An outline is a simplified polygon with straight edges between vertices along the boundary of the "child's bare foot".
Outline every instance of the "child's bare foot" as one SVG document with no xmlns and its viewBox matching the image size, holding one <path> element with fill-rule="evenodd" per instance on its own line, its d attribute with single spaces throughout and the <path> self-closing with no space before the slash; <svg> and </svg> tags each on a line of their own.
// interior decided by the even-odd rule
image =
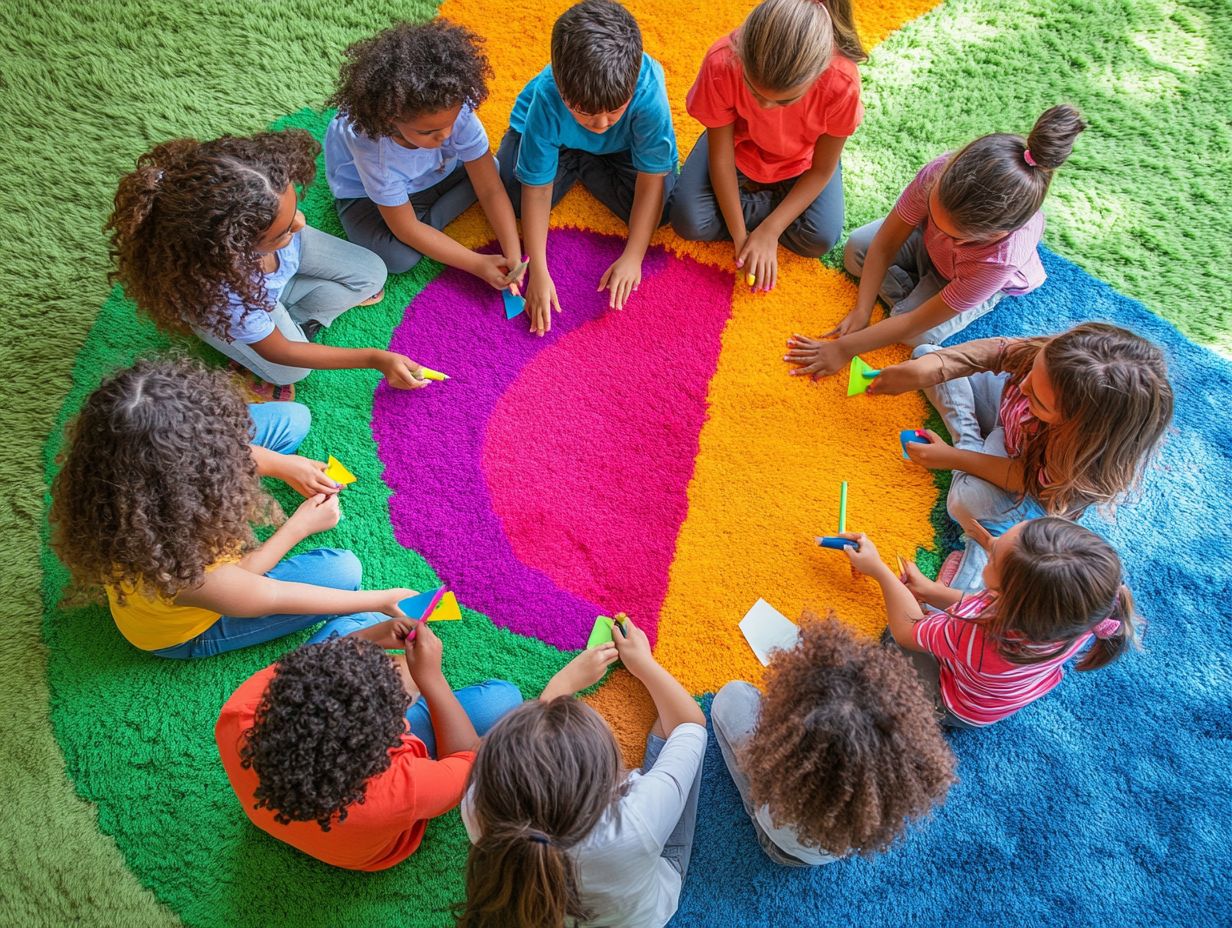
<svg viewBox="0 0 1232 928">
<path fill-rule="evenodd" d="M 265 381 L 235 361 L 231 361 L 229 365 L 233 380 L 237 383 L 247 400 L 252 403 L 277 402 L 289 402 L 295 399 L 295 384 L 277 385 Z"/>
<path fill-rule="evenodd" d="M 364 306 L 373 305 L 380 302 L 385 297 L 384 289 L 383 289 L 373 296 L 355 305 L 363 307 Z"/>
</svg>

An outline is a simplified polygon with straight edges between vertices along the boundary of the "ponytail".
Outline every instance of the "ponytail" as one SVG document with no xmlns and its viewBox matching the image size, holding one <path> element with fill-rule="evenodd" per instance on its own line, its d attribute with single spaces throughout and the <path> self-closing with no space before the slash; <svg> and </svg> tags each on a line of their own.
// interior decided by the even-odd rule
<svg viewBox="0 0 1232 928">
<path fill-rule="evenodd" d="M 466 867 L 467 901 L 457 921 L 458 928 L 564 928 L 567 921 L 585 921 L 589 916 L 581 904 L 577 887 L 576 865 L 557 840 L 538 829 L 503 825 L 484 832 L 471 850 Z"/>
<path fill-rule="evenodd" d="M 964 235 L 976 240 L 985 240 L 1009 233 L 1025 225 L 1039 210 L 1047 194 L 1054 171 L 1068 159 L 1077 136 L 1087 127 L 1079 111 L 1068 103 L 1046 110 L 1036 122 L 1028 138 L 1004 133 L 986 135 L 968 144 L 950 159 L 937 183 L 938 198 L 954 224 Z"/>
<path fill-rule="evenodd" d="M 856 29 L 851 0 L 825 0 L 825 5 L 831 18 L 835 48 L 851 61 L 857 63 L 867 60 L 868 56 Z"/>
<path fill-rule="evenodd" d="M 1078 671 L 1094 670 L 1107 665 L 1121 656 L 1132 647 L 1139 646 L 1140 630 L 1144 623 L 1135 611 L 1132 593 L 1126 585 L 1120 585 L 1108 616 L 1097 623 L 1091 630 L 1095 637 L 1094 642 L 1075 666 Z"/>
</svg>

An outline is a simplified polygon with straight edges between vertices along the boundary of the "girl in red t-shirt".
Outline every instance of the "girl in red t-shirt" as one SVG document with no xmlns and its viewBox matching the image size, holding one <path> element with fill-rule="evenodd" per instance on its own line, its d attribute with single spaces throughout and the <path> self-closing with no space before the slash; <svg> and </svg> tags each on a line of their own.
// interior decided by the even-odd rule
<svg viewBox="0 0 1232 928">
<path fill-rule="evenodd" d="M 860 78 L 855 64 L 867 58 L 853 26 L 850 0 L 763 0 L 736 31 L 718 40 L 708 51 L 687 100 L 687 111 L 707 128 L 685 163 L 673 199 L 671 222 L 678 235 L 693 241 L 732 240 L 735 263 L 753 289 L 772 290 L 777 278 L 777 248 L 780 243 L 801 256 L 818 257 L 830 250 L 842 233 L 843 207 L 840 156 L 845 142 L 861 121 Z"/>
</svg>

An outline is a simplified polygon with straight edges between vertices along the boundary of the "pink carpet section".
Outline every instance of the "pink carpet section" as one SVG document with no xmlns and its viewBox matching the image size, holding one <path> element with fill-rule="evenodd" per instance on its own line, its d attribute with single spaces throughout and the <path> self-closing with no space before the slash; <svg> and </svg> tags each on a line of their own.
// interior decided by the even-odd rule
<svg viewBox="0 0 1232 928">
<path fill-rule="evenodd" d="M 687 512 L 687 492 L 705 416 L 708 385 L 716 367 L 720 333 L 730 315 L 732 278 L 691 261 L 671 258 L 643 283 L 625 311 L 610 312 L 564 335 L 533 358 L 497 404 L 489 420 L 482 465 L 493 504 L 516 557 L 607 614 L 622 610 L 635 618 L 653 638 L 681 525 Z"/>
<path fill-rule="evenodd" d="M 412 302 L 390 347 L 452 377 L 421 391 L 400 392 L 381 384 L 374 401 L 373 432 L 391 492 L 390 516 L 397 541 L 422 555 L 466 606 L 488 615 L 495 624 L 564 649 L 582 648 L 597 613 L 646 609 L 645 625 L 655 627 L 692 473 L 708 383 L 716 365 L 722 329 L 731 311 L 731 276 L 653 248 L 645 258 L 642 285 L 623 312 L 608 312 L 607 294 L 594 292 L 599 278 L 624 247 L 620 238 L 562 229 L 549 233 L 549 263 L 563 309 L 544 339 L 528 335 L 526 316 L 505 320 L 500 295 L 470 275 L 447 269 Z"/>
</svg>

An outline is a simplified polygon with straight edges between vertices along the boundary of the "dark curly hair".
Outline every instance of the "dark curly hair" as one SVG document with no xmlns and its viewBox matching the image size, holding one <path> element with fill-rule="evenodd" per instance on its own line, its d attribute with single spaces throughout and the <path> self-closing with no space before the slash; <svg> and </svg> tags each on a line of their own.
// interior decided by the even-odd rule
<svg viewBox="0 0 1232 928">
<path fill-rule="evenodd" d="M 247 312 L 272 309 L 254 247 L 275 220 L 282 192 L 290 185 L 306 186 L 313 180 L 319 144 L 304 130 L 289 130 L 244 137 L 225 136 L 209 142 L 186 138 L 164 142 L 139 158 L 136 170 L 121 178 L 106 229 L 111 233 L 110 252 L 115 265 L 110 281 L 120 282 L 139 308 L 165 330 L 186 335 L 195 327 L 224 339 L 229 338 L 228 294 L 233 293 L 244 303 Z"/>
<path fill-rule="evenodd" d="M 391 766 L 389 751 L 400 744 L 411 699 L 385 652 L 377 644 L 354 637 L 341 637 L 297 649 L 281 659 L 256 711 L 253 726 L 245 733 L 240 750 L 241 766 L 258 774 L 254 808 L 272 809 L 279 824 L 315 820 L 324 831 L 345 820 L 350 806 L 364 801 L 368 781 Z"/>
<path fill-rule="evenodd" d="M 172 599 L 181 592 L 201 585 L 208 567 L 254 543 L 250 520 L 281 514 L 261 486 L 250 450 L 251 420 L 246 405 L 225 374 L 186 358 L 146 359 L 103 380 L 69 426 L 62 467 L 52 483 L 52 546 L 82 591 L 107 583 L 122 600 L 125 587 Z"/>
<path fill-rule="evenodd" d="M 423 24 L 401 22 L 384 31 L 349 46 L 341 68 L 337 90 L 330 100 L 359 131 L 374 139 L 394 135 L 394 121 L 405 121 L 422 114 L 438 112 L 463 104 L 476 108 L 489 96 L 486 81 L 493 73 L 482 48 L 483 39 L 466 28 L 438 18 Z"/>
<path fill-rule="evenodd" d="M 774 824 L 792 826 L 801 842 L 840 857 L 854 851 L 866 856 L 887 849 L 901 833 L 909 820 L 925 816 L 955 781 L 956 760 L 942 735 L 929 700 L 905 657 L 861 638 L 832 617 L 823 621 L 805 614 L 796 648 L 777 652 L 767 672 L 764 697 L 757 728 L 741 755 L 755 804 L 767 804 Z"/>
</svg>

